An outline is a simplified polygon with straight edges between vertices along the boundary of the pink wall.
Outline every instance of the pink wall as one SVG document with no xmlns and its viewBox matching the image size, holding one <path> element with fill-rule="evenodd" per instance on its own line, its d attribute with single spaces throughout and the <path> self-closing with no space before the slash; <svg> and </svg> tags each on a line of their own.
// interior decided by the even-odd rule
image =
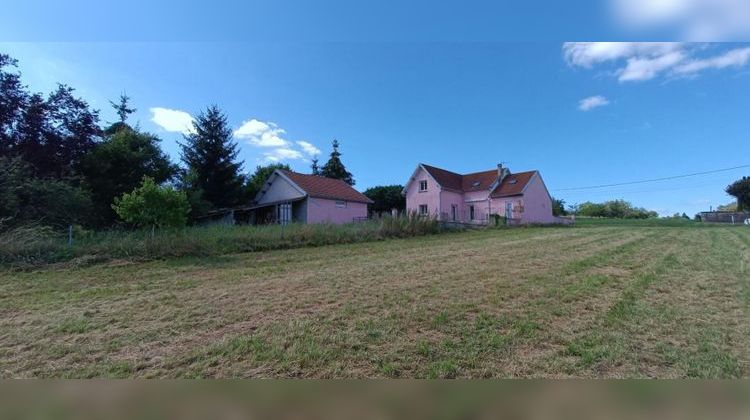
<svg viewBox="0 0 750 420">
<path fill-rule="evenodd" d="M 440 201 L 440 188 L 427 172 L 420 167 L 413 179 L 406 187 L 406 209 L 410 212 L 419 212 L 419 205 L 426 204 L 428 207 L 428 213 L 436 217 L 440 212 L 438 208 Z M 426 180 L 428 184 L 426 192 L 419 192 L 419 181 Z"/>
<path fill-rule="evenodd" d="M 430 176 L 421 167 L 407 186 L 406 201 L 407 210 L 417 212 L 421 204 L 427 204 L 429 214 L 434 216 L 442 214 L 445 220 L 451 220 L 451 205 L 458 205 L 458 221 L 467 223 L 471 222 L 469 206 L 473 205 L 475 209 L 475 222 L 486 222 L 488 214 L 495 214 L 516 219 L 520 219 L 521 223 L 556 223 L 556 219 L 552 216 L 551 201 L 549 195 L 539 173 L 535 174 L 529 182 L 523 196 L 487 199 L 489 191 L 477 191 L 462 193 L 445 190 L 441 192 L 439 187 Z M 419 192 L 419 184 L 420 180 L 427 180 L 428 188 L 426 192 Z M 506 205 L 509 201 L 513 203 L 513 215 L 505 215 Z"/>
<path fill-rule="evenodd" d="M 346 207 L 342 208 L 336 207 L 336 200 L 308 197 L 307 200 L 307 223 L 328 223 L 341 224 L 354 222 L 354 218 L 366 218 L 368 214 L 366 203 L 362 203 L 346 201 Z"/>
<path fill-rule="evenodd" d="M 556 220 L 552 214 L 552 203 L 548 192 L 538 172 L 530 181 L 525 190 L 523 198 L 524 208 L 521 219 L 522 223 L 540 223 L 544 224 L 551 223 L 556 223 Z"/>
<path fill-rule="evenodd" d="M 456 221 L 462 221 L 466 220 L 463 194 L 452 191 L 445 190 L 441 192 L 440 199 L 441 211 L 443 214 L 442 220 L 452 221 L 452 212 L 451 214 L 452 205 L 456 205 L 457 207 Z"/>
</svg>

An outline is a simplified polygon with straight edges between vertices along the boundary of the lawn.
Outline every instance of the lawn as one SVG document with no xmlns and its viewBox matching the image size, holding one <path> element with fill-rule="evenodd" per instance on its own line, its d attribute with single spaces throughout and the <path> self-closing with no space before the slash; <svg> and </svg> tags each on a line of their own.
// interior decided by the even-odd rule
<svg viewBox="0 0 750 420">
<path fill-rule="evenodd" d="M 204 257 L 187 257 L 145 262 L 118 260 L 77 267 L 73 264 L 21 272 L 0 272 L 0 377 L 142 377 L 479 378 L 502 377 L 694 377 L 725 378 L 750 376 L 750 231 L 747 227 L 642 224 L 612 225 L 600 223 L 570 228 L 526 228 L 459 232 L 405 239 Z"/>
</svg>

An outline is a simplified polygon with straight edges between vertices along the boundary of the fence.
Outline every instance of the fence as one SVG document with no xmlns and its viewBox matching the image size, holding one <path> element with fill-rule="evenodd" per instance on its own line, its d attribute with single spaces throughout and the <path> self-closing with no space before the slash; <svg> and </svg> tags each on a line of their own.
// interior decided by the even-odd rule
<svg viewBox="0 0 750 420">
<path fill-rule="evenodd" d="M 744 212 L 727 212 L 716 211 L 712 212 L 700 212 L 700 218 L 702 222 L 713 223 L 738 224 L 750 224 L 747 220 L 750 220 L 750 213 Z"/>
</svg>

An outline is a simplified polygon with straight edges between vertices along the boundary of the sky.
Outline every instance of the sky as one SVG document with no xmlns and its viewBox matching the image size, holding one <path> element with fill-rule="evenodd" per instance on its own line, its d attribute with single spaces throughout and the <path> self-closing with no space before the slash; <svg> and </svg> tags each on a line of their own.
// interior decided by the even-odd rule
<svg viewBox="0 0 750 420">
<path fill-rule="evenodd" d="M 130 121 L 159 136 L 172 159 L 179 161 L 178 143 L 193 117 L 210 105 L 216 104 L 227 114 L 247 170 L 268 162 L 283 162 L 304 173 L 315 155 L 325 162 L 334 138 L 340 142 L 343 162 L 354 175 L 359 191 L 375 185 L 404 184 L 420 161 L 461 173 L 490 169 L 502 162 L 513 171 L 539 170 L 552 194 L 570 204 L 622 198 L 665 215 L 677 212 L 691 214 L 733 201 L 723 191 L 728 183 L 750 173 L 750 168 L 650 183 L 580 190 L 575 188 L 648 179 L 750 165 L 750 43 L 744 43 L 750 15 L 742 2 L 689 0 L 571 2 L 579 8 L 536 2 L 481 2 L 428 4 L 414 1 L 405 7 L 392 2 L 310 2 L 247 3 L 241 6 L 215 2 L 212 10 L 148 3 L 152 12 L 139 15 L 135 4 L 121 10 L 104 9 L 97 3 L 73 0 L 68 7 L 31 1 L 8 4 L 0 20 L 0 50 L 18 59 L 23 78 L 33 91 L 49 92 L 58 81 L 70 85 L 111 123 L 117 117 L 108 102 L 127 92 L 137 110 Z"/>
</svg>

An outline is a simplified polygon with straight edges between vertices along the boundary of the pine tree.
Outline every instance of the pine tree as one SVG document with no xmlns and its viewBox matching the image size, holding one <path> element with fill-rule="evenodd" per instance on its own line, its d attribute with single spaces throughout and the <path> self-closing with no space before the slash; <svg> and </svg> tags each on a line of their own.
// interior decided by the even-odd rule
<svg viewBox="0 0 750 420">
<path fill-rule="evenodd" d="M 187 168 L 186 173 L 190 174 L 189 179 L 186 183 L 189 189 L 200 194 L 201 198 L 216 208 L 224 208 L 237 205 L 243 196 L 243 186 L 244 180 L 241 171 L 242 162 L 236 160 L 238 155 L 238 147 L 232 136 L 232 131 L 225 116 L 217 106 L 211 106 L 197 117 L 193 124 L 194 132 L 185 136 L 185 144 L 181 144 L 182 153 L 181 158 Z"/>
<path fill-rule="evenodd" d="M 320 175 L 320 169 L 318 163 L 318 159 L 313 157 L 311 167 L 311 171 L 312 175 Z"/>
<path fill-rule="evenodd" d="M 134 113 L 137 109 L 129 107 L 130 97 L 123 93 L 120 96 L 120 100 L 118 104 L 110 100 L 110 103 L 117 113 L 120 119 L 120 123 L 125 123 L 130 114 Z"/>
<path fill-rule="evenodd" d="M 320 174 L 325 177 L 342 180 L 350 185 L 354 185 L 355 182 L 351 173 L 347 171 L 340 159 L 341 154 L 338 150 L 339 145 L 338 141 L 334 139 L 332 144 L 333 150 L 327 163 L 323 167 Z"/>
</svg>

